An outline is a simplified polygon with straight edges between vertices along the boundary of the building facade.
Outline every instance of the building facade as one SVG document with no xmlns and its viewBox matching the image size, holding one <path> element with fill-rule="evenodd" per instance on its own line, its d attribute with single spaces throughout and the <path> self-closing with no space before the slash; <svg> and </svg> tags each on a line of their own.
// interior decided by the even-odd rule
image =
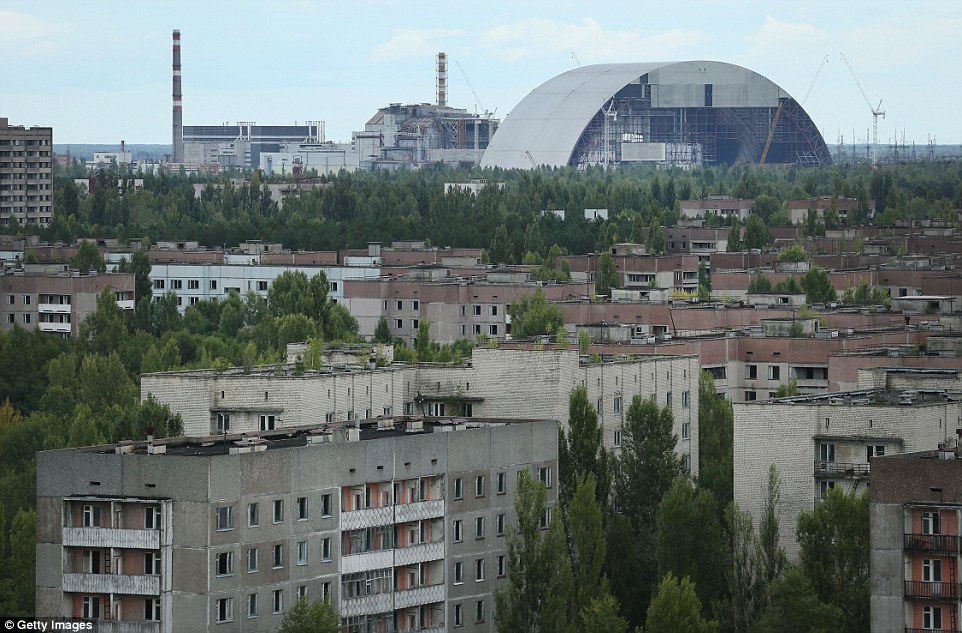
<svg viewBox="0 0 962 633">
<path fill-rule="evenodd" d="M 277 630 L 287 610 L 300 598 L 334 600 L 348 633 L 463 630 L 467 633 L 494 631 L 494 590 L 503 583 L 507 572 L 505 529 L 515 521 L 513 502 L 520 471 L 547 484 L 550 508 L 557 499 L 557 426 L 554 421 L 460 421 L 411 418 L 370 424 L 292 429 L 276 434 L 227 435 L 213 444 L 203 437 L 44 452 L 38 458 L 37 616 L 42 617 L 81 617 L 99 620 L 99 631 L 150 633 L 186 631 L 253 632 Z"/>
<path fill-rule="evenodd" d="M 7 118 L 0 117 L 0 225 L 8 225 L 14 220 L 22 224 L 48 225 L 53 217 L 52 199 L 53 191 L 52 161 L 53 153 L 53 133 L 51 127 L 27 127 L 10 125 Z"/>
</svg>

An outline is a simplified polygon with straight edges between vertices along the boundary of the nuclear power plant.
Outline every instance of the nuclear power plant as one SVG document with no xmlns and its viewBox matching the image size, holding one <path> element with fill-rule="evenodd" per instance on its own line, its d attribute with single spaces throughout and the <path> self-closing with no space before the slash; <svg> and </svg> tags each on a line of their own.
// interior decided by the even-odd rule
<svg viewBox="0 0 962 633">
<path fill-rule="evenodd" d="M 172 115 L 173 119 L 172 124 L 172 163 L 184 163 L 183 132 L 182 92 L 181 77 L 181 36 L 179 30 L 173 30 L 172 57 L 172 89 L 173 102 Z"/>
</svg>

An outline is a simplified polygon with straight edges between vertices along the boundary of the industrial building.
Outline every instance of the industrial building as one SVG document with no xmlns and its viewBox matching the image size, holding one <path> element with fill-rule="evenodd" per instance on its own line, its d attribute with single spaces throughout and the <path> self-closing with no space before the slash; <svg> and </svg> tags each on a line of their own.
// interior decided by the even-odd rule
<svg viewBox="0 0 962 633">
<path fill-rule="evenodd" d="M 9 124 L 8 118 L 0 117 L 0 225 L 7 226 L 13 219 L 22 224 L 48 225 L 53 217 L 52 198 L 53 192 L 52 159 L 52 146 L 53 132 L 51 127 L 26 127 Z"/>
<path fill-rule="evenodd" d="M 235 125 L 183 126 L 184 163 L 193 164 L 214 164 L 244 168 L 259 167 L 261 152 L 278 152 L 283 144 L 292 142 L 303 143 L 324 143 L 324 125 L 323 121 L 307 121 L 302 124 L 286 125 L 259 125 L 254 122 L 239 122 Z"/>
<path fill-rule="evenodd" d="M 346 633 L 463 631 L 467 633 L 494 632 L 494 591 L 505 583 L 508 566 L 505 532 L 515 521 L 513 505 L 519 474 L 524 471 L 547 484 L 549 513 L 557 498 L 557 423 L 547 420 L 385 418 L 361 424 L 314 425 L 268 432 L 180 438 L 43 452 L 38 455 L 36 616 L 95 619 L 101 633 L 163 633 L 203 631 L 258 633 L 278 630 L 286 612 L 301 598 L 334 600 Z"/>
<path fill-rule="evenodd" d="M 605 165 L 628 163 L 651 163 L 686 166 L 768 162 L 807 165 L 831 165 L 830 153 L 816 126 L 794 98 L 770 80 L 757 73 L 732 64 L 710 61 L 684 61 L 588 65 L 574 69 L 552 78 L 531 92 L 512 110 L 492 140 L 482 160 L 482 167 L 523 168 Z"/>
</svg>

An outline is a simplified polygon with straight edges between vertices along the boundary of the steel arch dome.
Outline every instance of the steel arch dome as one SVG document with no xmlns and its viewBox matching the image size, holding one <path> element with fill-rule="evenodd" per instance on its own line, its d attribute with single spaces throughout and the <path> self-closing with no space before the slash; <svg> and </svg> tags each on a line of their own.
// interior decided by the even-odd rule
<svg viewBox="0 0 962 633">
<path fill-rule="evenodd" d="M 766 144 L 770 145 L 767 163 L 831 164 L 831 158 L 823 138 L 808 115 L 787 92 L 761 74 L 733 64 L 713 61 L 663 62 L 604 64 L 580 67 L 551 78 L 528 94 L 506 117 L 482 157 L 481 167 L 530 168 L 543 165 L 557 167 L 637 160 L 656 160 L 660 152 L 672 152 L 665 162 L 729 163 L 759 162 Z"/>
</svg>

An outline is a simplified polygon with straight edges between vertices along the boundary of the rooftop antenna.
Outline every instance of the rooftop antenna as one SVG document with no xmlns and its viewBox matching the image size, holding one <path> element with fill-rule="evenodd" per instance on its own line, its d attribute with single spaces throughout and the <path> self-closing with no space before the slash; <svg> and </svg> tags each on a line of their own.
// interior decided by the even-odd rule
<svg viewBox="0 0 962 633">
<path fill-rule="evenodd" d="M 878 152 L 878 121 L 879 117 L 884 118 L 886 113 L 881 109 L 882 100 L 880 99 L 877 106 L 873 106 L 861 84 L 853 68 L 844 53 L 840 53 L 842 59 L 848 68 L 855 82 L 872 113 L 873 117 L 873 130 L 871 156 L 871 166 L 874 170 L 877 166 Z"/>
</svg>

